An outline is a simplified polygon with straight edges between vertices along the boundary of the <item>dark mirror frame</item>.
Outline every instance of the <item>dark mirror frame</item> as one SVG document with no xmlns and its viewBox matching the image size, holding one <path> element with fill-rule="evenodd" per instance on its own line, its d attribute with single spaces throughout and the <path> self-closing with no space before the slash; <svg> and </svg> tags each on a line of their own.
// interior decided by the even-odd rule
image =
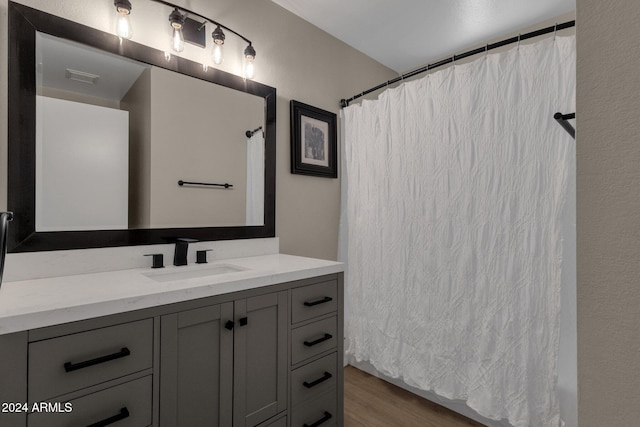
<svg viewBox="0 0 640 427">
<path fill-rule="evenodd" d="M 127 40 L 122 41 L 115 35 L 98 30 L 9 1 L 8 14 L 9 49 L 8 54 L 8 209 L 14 212 L 14 219 L 9 228 L 8 252 L 24 252 L 170 243 L 180 236 L 205 241 L 275 237 L 275 176 L 276 154 L 276 89 L 211 67 L 205 73 L 202 64 L 174 56 L 168 61 L 164 58 L 164 52 Z M 139 229 L 82 231 L 35 232 L 35 192 L 36 66 L 35 55 L 37 31 L 84 44 L 101 50 L 258 96 L 265 98 L 265 169 L 264 226 L 255 226 Z"/>
</svg>

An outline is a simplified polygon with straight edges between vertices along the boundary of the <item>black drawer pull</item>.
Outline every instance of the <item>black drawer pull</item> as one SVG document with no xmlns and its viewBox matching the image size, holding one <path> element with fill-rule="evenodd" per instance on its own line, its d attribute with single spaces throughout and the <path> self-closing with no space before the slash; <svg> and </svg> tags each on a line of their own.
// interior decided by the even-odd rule
<svg viewBox="0 0 640 427">
<path fill-rule="evenodd" d="M 316 305 L 323 304 L 329 302 L 333 300 L 331 297 L 323 297 L 325 298 L 316 301 L 310 302 L 304 302 L 304 306 L 311 307 Z"/>
<path fill-rule="evenodd" d="M 126 418 L 130 415 L 128 410 L 126 407 L 122 407 L 124 408 L 121 408 L 119 414 L 113 416 L 92 424 L 86 427 L 104 427 L 117 422 Z"/>
<path fill-rule="evenodd" d="M 98 364 L 117 359 L 124 357 L 129 356 L 131 353 L 129 349 L 124 346 L 119 352 L 108 355 L 85 361 L 74 364 L 70 362 L 64 363 L 64 368 L 66 372 L 69 372 L 88 367 Z"/>
<path fill-rule="evenodd" d="M 244 318 L 240 318 L 239 321 L 240 326 L 246 326 L 248 323 L 248 318 L 246 317 L 242 317 Z"/>
<path fill-rule="evenodd" d="M 323 376 L 320 378 L 309 383 L 305 381 L 303 384 L 306 388 L 311 388 L 327 380 L 332 378 L 332 374 L 328 372 L 325 371 Z"/>
<path fill-rule="evenodd" d="M 322 418 L 310 425 L 306 424 L 307 423 L 303 424 L 303 427 L 317 427 L 324 423 L 332 418 L 332 414 L 326 411 L 324 411 L 324 415 L 323 418 Z"/>
<path fill-rule="evenodd" d="M 228 330 L 232 330 L 235 324 L 233 321 L 230 320 L 226 322 L 225 327 Z"/>
<path fill-rule="evenodd" d="M 333 337 L 331 334 L 325 333 L 323 337 L 311 342 L 307 341 L 304 341 L 304 345 L 308 347 L 311 347 L 333 338 Z"/>
</svg>

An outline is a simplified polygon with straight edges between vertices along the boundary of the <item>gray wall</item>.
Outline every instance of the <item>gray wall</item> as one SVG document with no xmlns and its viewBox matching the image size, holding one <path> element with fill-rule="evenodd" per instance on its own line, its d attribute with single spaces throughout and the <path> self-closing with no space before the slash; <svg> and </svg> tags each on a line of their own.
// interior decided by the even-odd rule
<svg viewBox="0 0 640 427">
<path fill-rule="evenodd" d="M 621 426 L 638 426 L 640 421 L 640 286 L 640 122 L 640 50 L 637 45 L 640 35 L 640 2 L 633 0 L 606 2 L 598 0 L 577 0 L 577 297 L 579 416 L 580 427 Z"/>
<path fill-rule="evenodd" d="M 280 240 L 281 252 L 328 259 L 336 259 L 340 192 L 340 180 L 293 175 L 290 171 L 289 101 L 294 99 L 335 113 L 339 112 L 339 100 L 393 77 L 395 73 L 268 0 L 218 0 L 214 2 L 203 0 L 175 0 L 175 2 L 219 21 L 250 38 L 257 51 L 255 80 L 277 88 L 277 179 L 276 233 Z M 112 1 L 88 2 L 82 0 L 22 0 L 18 2 L 112 33 L 117 19 Z M 132 21 L 134 33 L 133 40 L 163 50 L 167 49 L 167 33 L 162 26 L 167 20 L 168 13 L 157 4 L 146 0 L 133 1 Z M 7 0 L 0 0 L 0 157 L 0 198 L 2 207 L 6 206 L 6 124 L 7 65 L 6 18 Z M 241 53 L 245 46 L 229 34 L 225 43 L 225 61 L 220 68 L 236 74 L 240 73 Z M 195 60 L 210 63 L 210 51 L 187 45 L 182 56 Z"/>
</svg>

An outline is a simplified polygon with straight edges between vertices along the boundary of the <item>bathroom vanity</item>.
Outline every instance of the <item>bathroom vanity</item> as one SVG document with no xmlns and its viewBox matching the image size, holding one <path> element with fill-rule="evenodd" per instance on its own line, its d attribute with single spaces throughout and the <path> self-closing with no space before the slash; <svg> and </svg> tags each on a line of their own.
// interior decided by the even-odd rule
<svg viewBox="0 0 640 427">
<path fill-rule="evenodd" d="M 4 283 L 0 297 L 0 403 L 0 425 L 21 426 L 214 426 L 323 426 L 342 425 L 343 382 L 342 377 L 342 346 L 343 336 L 342 263 L 276 254 L 226 260 L 199 266 L 135 269 Z"/>
</svg>

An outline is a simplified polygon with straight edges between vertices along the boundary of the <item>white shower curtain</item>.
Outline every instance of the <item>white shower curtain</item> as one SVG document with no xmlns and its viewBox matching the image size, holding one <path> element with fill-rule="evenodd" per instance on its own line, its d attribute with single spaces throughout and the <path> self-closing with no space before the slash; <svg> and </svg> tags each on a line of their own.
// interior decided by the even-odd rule
<svg viewBox="0 0 640 427">
<path fill-rule="evenodd" d="M 572 138 L 552 119 L 555 112 L 575 112 L 575 38 L 554 37 L 502 53 L 487 55 L 471 63 L 451 67 L 385 92 L 376 100 L 344 108 L 343 203 L 340 256 L 347 263 L 346 288 L 347 301 L 346 350 L 348 358 L 368 362 L 384 374 L 450 399 L 463 399 L 480 414 L 493 420 L 507 419 L 515 426 L 558 426 L 557 369 L 562 247 L 560 220 L 566 195 L 570 161 L 575 152 Z"/>
<path fill-rule="evenodd" d="M 264 139 L 262 131 L 257 131 L 247 141 L 247 179 L 246 202 L 246 225 L 251 226 L 259 226 L 264 225 Z"/>
</svg>

